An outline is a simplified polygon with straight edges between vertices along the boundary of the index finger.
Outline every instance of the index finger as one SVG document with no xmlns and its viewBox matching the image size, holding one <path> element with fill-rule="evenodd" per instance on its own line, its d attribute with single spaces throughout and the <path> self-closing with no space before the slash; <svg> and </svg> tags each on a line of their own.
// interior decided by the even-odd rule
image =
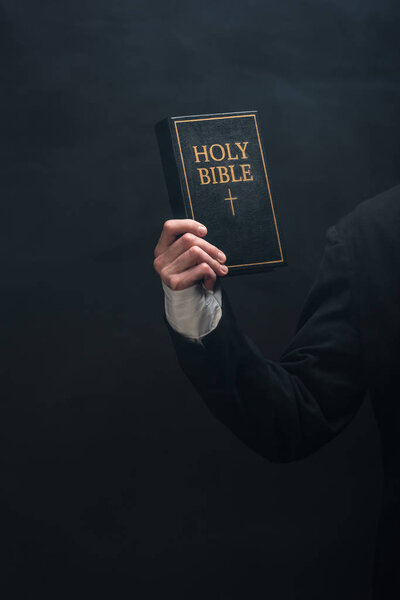
<svg viewBox="0 0 400 600">
<path fill-rule="evenodd" d="M 165 221 L 159 240 L 154 251 L 155 258 L 164 252 L 165 252 L 170 245 L 175 241 L 178 236 L 187 232 L 193 233 L 197 236 L 204 236 L 207 232 L 207 228 L 201 223 L 192 219 L 171 219 L 166 221 Z"/>
</svg>

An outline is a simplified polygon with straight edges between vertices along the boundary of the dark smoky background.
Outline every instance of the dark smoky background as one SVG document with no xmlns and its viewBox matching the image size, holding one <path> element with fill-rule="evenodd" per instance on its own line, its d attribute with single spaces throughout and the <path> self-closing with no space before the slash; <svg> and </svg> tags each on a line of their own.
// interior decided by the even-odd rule
<svg viewBox="0 0 400 600">
<path fill-rule="evenodd" d="M 287 465 L 271 464 L 248 449 L 210 415 L 178 367 L 163 319 L 163 291 L 152 265 L 154 248 L 164 220 L 171 217 L 153 127 L 163 116 L 259 109 L 272 189 L 286 243 L 289 266 L 276 272 L 228 279 L 223 281 L 241 325 L 269 358 L 278 359 L 291 336 L 321 258 L 327 228 L 363 200 L 399 182 L 399 5 L 379 0 L 346 2 L 342 0 L 215 2 L 93 1 L 0 1 L 1 180 L 0 251 L 1 270 L 0 417 L 1 579 L 6 598 L 128 596 L 148 600 L 170 594 L 177 598 L 367 599 L 381 481 L 379 439 L 368 400 L 350 426 L 335 441 L 307 460 Z"/>
</svg>

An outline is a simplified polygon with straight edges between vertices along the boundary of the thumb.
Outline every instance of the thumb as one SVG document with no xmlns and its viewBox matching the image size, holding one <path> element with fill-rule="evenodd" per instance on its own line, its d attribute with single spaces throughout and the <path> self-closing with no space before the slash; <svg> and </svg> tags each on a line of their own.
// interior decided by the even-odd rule
<svg viewBox="0 0 400 600">
<path fill-rule="evenodd" d="M 212 291 L 214 287 L 216 281 L 216 277 L 215 272 L 213 276 L 204 277 L 203 282 L 204 286 L 207 290 Z"/>
</svg>

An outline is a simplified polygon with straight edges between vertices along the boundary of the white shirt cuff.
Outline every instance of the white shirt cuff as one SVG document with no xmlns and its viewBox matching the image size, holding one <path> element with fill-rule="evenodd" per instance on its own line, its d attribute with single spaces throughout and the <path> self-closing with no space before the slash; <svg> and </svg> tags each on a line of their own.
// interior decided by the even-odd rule
<svg viewBox="0 0 400 600">
<path fill-rule="evenodd" d="M 204 287 L 203 282 L 195 284 L 183 290 L 173 290 L 162 282 L 165 298 L 165 311 L 168 322 L 175 331 L 195 342 L 201 342 L 201 338 L 207 335 L 216 328 L 222 315 L 222 290 L 218 279 L 215 284 L 214 290 L 208 290 Z"/>
</svg>

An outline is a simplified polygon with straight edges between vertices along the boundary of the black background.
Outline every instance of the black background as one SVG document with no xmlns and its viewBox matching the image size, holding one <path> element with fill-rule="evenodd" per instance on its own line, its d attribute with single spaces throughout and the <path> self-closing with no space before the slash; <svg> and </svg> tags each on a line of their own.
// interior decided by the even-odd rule
<svg viewBox="0 0 400 600">
<path fill-rule="evenodd" d="M 155 122 L 168 115 L 259 109 L 274 198 L 279 207 L 290 266 L 277 272 L 227 280 L 224 284 L 243 328 L 270 358 L 278 358 L 293 332 L 303 302 L 321 258 L 326 229 L 359 202 L 399 182 L 399 3 L 379 0 L 197 2 L 8 0 L 0 2 L 1 88 L 1 236 L 1 406 L 0 411 L 1 575 L 3 597 L 116 597 L 159 598 L 169 594 L 177 598 L 367 599 L 381 480 L 378 435 L 368 402 L 343 434 L 311 458 L 285 466 L 272 464 L 251 452 L 210 415 L 179 370 L 162 317 L 163 301 L 161 284 L 152 266 L 153 250 L 169 210 L 153 128 Z"/>
</svg>

